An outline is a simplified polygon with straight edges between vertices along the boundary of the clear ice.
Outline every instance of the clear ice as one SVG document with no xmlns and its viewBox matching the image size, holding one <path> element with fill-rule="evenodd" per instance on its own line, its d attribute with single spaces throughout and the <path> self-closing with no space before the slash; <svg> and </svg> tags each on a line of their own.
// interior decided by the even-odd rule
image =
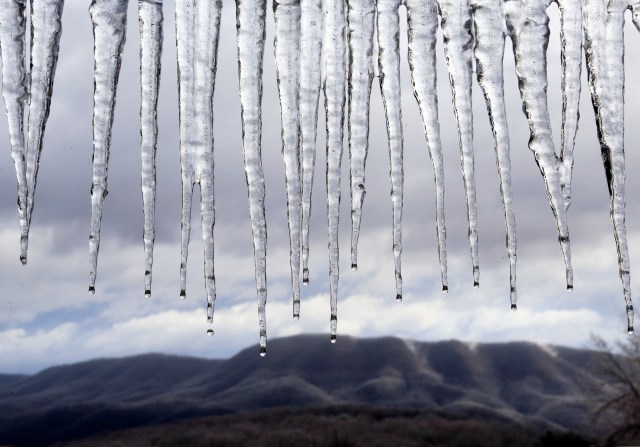
<svg viewBox="0 0 640 447">
<path fill-rule="evenodd" d="M 287 195 L 287 207 L 290 242 L 290 261 L 293 302 L 293 317 L 298 320 L 300 313 L 300 291 L 301 219 L 302 215 L 301 204 L 302 199 L 299 142 L 299 131 L 300 125 L 298 101 L 299 97 L 299 81 L 300 23 L 301 11 L 300 0 L 274 0 L 273 5 L 275 24 L 275 38 L 274 42 L 276 67 L 282 119 L 282 152 L 285 164 L 285 171 Z"/>
<path fill-rule="evenodd" d="M 618 255 L 619 273 L 622 282 L 627 314 L 628 332 L 633 333 L 633 311 L 630 282 L 630 262 L 625 223 L 625 166 L 624 143 L 624 47 L 623 32 L 625 11 L 634 6 L 625 0 L 584 0 L 584 43 L 589 84 L 600 144 L 610 197 L 610 209 Z M 638 3 L 635 1 L 634 18 L 637 27 Z"/>
<path fill-rule="evenodd" d="M 58 59 L 59 45 L 62 29 L 62 14 L 65 0 L 31 0 L 30 5 L 31 32 L 30 55 L 30 68 L 28 130 L 26 152 L 27 208 L 27 238 L 31 221 L 34 204 L 34 197 L 45 128 L 50 109 L 54 78 Z M 21 249 L 21 259 L 26 263 L 27 255 L 27 240 L 25 239 Z"/>
<path fill-rule="evenodd" d="M 266 271 L 266 254 L 267 232 L 265 213 L 265 182 L 261 158 L 262 106 L 262 80 L 265 34 L 266 0 L 236 0 L 236 21 L 240 95 L 244 160 L 249 200 L 249 207 L 252 229 L 254 252 L 259 324 L 259 342 L 261 355 L 266 354 L 267 335 L 266 330 L 266 308 L 267 294 Z"/>
<path fill-rule="evenodd" d="M 337 299 L 339 275 L 339 243 L 338 234 L 341 191 L 341 166 L 343 150 L 344 118 L 347 73 L 346 14 L 346 5 L 344 0 L 325 0 L 323 4 L 324 12 L 324 27 L 322 62 L 323 83 L 325 95 L 325 106 L 327 139 L 326 143 L 327 165 L 326 171 L 329 253 L 330 305 L 330 322 L 331 340 L 335 340 L 337 332 Z"/>
<path fill-rule="evenodd" d="M 22 263 L 26 265 L 26 257 L 28 234 L 28 209 L 27 200 L 28 192 L 24 127 L 24 115 L 28 97 L 27 77 L 25 64 L 26 0 L 5 0 L 0 3 L 0 47 L 2 59 L 2 91 L 8 118 L 8 125 L 11 149 L 11 155 L 15 165 L 18 185 L 18 205 L 21 234 L 21 253 L 20 258 Z"/>
<path fill-rule="evenodd" d="M 430 156 L 433 164 L 436 195 L 436 222 L 440 263 L 442 287 L 443 292 L 448 291 L 447 268 L 446 235 L 444 208 L 444 170 L 443 155 L 438 117 L 438 106 L 436 84 L 436 59 L 435 50 L 438 21 L 438 8 L 435 2 L 422 0 L 406 0 L 408 22 L 409 62 L 415 97 L 419 106 Z"/>
<path fill-rule="evenodd" d="M 351 237 L 351 266 L 353 270 L 357 269 L 357 251 L 363 203 L 366 194 L 365 183 L 365 169 L 369 143 L 369 124 L 370 102 L 372 83 L 374 77 L 373 56 L 373 49 L 376 11 L 375 0 L 349 0 L 348 5 L 348 41 L 350 54 L 348 80 L 349 89 L 348 102 L 348 128 L 350 171 L 351 217 L 352 226 Z"/>
<path fill-rule="evenodd" d="M 312 189 L 316 155 L 316 145 L 318 106 L 321 84 L 321 61 L 323 30 L 323 19 L 322 0 L 301 0 L 300 43 L 299 101 L 300 129 L 300 145 L 302 188 L 302 254 L 303 284 L 309 284 L 309 239 Z"/>
<path fill-rule="evenodd" d="M 213 104 L 220 20 L 222 5 L 222 0 L 176 0 L 176 36 L 179 92 L 180 146 L 182 188 L 180 291 L 181 298 L 186 298 L 186 274 L 193 190 L 196 184 L 200 186 L 202 227 L 204 247 L 204 276 L 207 299 L 207 318 L 209 323 L 213 322 L 215 295 L 214 256 L 214 244 L 213 235 L 215 219 L 214 174 Z"/>
<path fill-rule="evenodd" d="M 396 300 L 402 300 L 401 251 L 402 253 L 401 224 L 403 199 L 403 184 L 404 180 L 403 161 L 403 142 L 401 100 L 400 71 L 399 36 L 400 31 L 399 14 L 400 0 L 377 0 L 377 31 L 379 74 L 380 85 L 385 111 L 389 148 L 391 191 L 391 196 L 393 211 L 393 248 L 395 272 L 396 294 Z M 443 278 L 443 284 L 446 284 L 446 269 Z"/>
<path fill-rule="evenodd" d="M 141 107 L 140 111 L 141 129 L 141 158 L 142 166 L 141 179 L 144 215 L 144 227 L 143 236 L 145 255 L 145 296 L 150 297 L 151 293 L 153 254 L 155 235 L 156 159 L 157 139 L 158 135 L 157 114 L 158 95 L 160 79 L 162 45 L 163 41 L 163 8 L 162 0 L 139 0 L 138 7 L 140 40 Z"/>
<path fill-rule="evenodd" d="M 109 155 L 117 86 L 121 63 L 122 52 L 125 41 L 128 0 L 92 0 L 89 11 L 93 25 L 94 43 L 94 98 L 93 121 L 93 175 L 91 191 L 91 220 L 89 244 L 90 250 L 90 275 L 89 292 L 94 294 L 97 269 L 97 263 L 100 240 L 100 229 L 104 200 L 107 195 L 107 180 Z"/>
</svg>

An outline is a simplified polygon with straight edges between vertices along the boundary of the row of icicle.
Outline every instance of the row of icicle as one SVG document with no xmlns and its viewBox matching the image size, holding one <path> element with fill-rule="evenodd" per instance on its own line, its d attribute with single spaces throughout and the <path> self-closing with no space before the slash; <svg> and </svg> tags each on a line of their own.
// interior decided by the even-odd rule
<svg viewBox="0 0 640 447">
<path fill-rule="evenodd" d="M 365 168 L 368 146 L 370 97 L 374 77 L 379 77 L 387 124 L 393 216 L 393 247 L 397 300 L 402 300 L 401 229 L 403 191 L 403 142 L 400 98 L 399 7 L 405 4 L 408 19 L 409 63 L 414 94 L 419 106 L 436 185 L 436 222 L 443 292 L 448 290 L 444 205 L 444 172 L 436 90 L 436 45 L 438 25 L 442 32 L 457 125 L 468 216 L 468 229 L 474 286 L 479 287 L 478 234 L 473 152 L 472 79 L 474 70 L 485 98 L 493 133 L 506 226 L 510 274 L 510 302 L 516 308 L 516 242 L 508 135 L 503 82 L 503 60 L 506 37 L 512 40 L 523 108 L 530 126 L 529 145 L 544 179 L 565 260 L 567 288 L 573 290 L 573 277 L 566 212 L 570 204 L 574 141 L 577 132 L 582 52 L 584 47 L 590 89 L 611 199 L 611 211 L 630 334 L 633 330 L 629 258 L 625 227 L 623 99 L 624 86 L 623 31 L 625 10 L 631 9 L 635 26 L 640 30 L 640 0 L 556 0 L 561 14 L 563 112 L 560 156 L 553 145 L 547 98 L 548 0 L 273 0 L 276 68 L 282 116 L 282 152 L 285 164 L 294 319 L 300 316 L 300 282 L 309 283 L 309 230 L 320 90 L 325 94 L 331 328 L 331 341 L 336 340 L 339 263 L 338 231 L 344 122 L 347 118 L 351 189 L 351 265 L 357 270 L 357 247 L 365 188 Z M 176 20 L 182 185 L 180 296 L 186 298 L 186 272 L 193 187 L 200 185 L 208 321 L 212 323 L 215 294 L 213 259 L 214 197 L 213 102 L 222 0 L 176 0 Z M 17 170 L 22 262 L 26 264 L 28 235 L 45 123 L 48 116 L 59 45 L 64 0 L 30 0 L 31 26 L 30 72 L 26 66 L 26 0 L 0 1 L 0 43 L 3 65 L 2 88 L 9 121 L 11 151 Z M 261 159 L 261 106 L 267 0 L 236 0 L 237 41 L 244 158 L 254 247 L 261 353 L 266 353 L 266 255 L 265 184 Z M 93 0 L 89 9 L 94 31 L 94 48 L 93 181 L 91 190 L 90 293 L 95 291 L 102 208 L 107 192 L 107 173 L 116 91 L 126 30 L 128 0 Z M 144 207 L 145 295 L 151 295 L 154 230 L 157 111 L 163 32 L 163 0 L 138 0 L 140 38 L 142 186 Z M 28 113 L 26 136 L 24 129 L 25 109 Z"/>
</svg>

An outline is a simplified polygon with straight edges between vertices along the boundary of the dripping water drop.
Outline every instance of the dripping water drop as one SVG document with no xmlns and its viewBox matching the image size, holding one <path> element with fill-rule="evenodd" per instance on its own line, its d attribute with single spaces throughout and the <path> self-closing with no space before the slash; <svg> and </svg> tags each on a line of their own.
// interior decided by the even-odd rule
<svg viewBox="0 0 640 447">
<path fill-rule="evenodd" d="M 144 294 L 146 298 L 150 298 L 151 296 L 151 290 L 149 289 L 145 289 L 145 290 Z"/>
<path fill-rule="evenodd" d="M 214 330 L 212 329 L 208 329 L 206 333 L 207 333 L 208 336 L 213 336 L 214 334 Z"/>
<path fill-rule="evenodd" d="M 448 294 L 448 287 L 447 285 L 443 285 L 442 290 L 442 292 L 446 294 L 447 292 Z"/>
<path fill-rule="evenodd" d="M 517 305 L 515 304 L 511 304 L 511 309 L 513 312 L 517 311 Z"/>
<path fill-rule="evenodd" d="M 396 298 L 396 302 L 402 302 L 402 296 L 401 294 L 397 294 Z"/>
<path fill-rule="evenodd" d="M 262 357 L 265 357 L 266 355 L 266 347 L 260 347 L 260 351 L 259 355 Z"/>
<path fill-rule="evenodd" d="M 358 267 L 356 263 L 352 263 L 351 268 L 352 271 L 357 271 Z"/>
<path fill-rule="evenodd" d="M 337 335 L 333 334 L 331 336 L 331 340 L 330 338 L 331 343 L 335 344 L 336 342 L 337 337 L 335 336 Z"/>
<path fill-rule="evenodd" d="M 94 286 L 90 286 L 88 290 L 91 295 L 95 294 L 95 288 Z"/>
<path fill-rule="evenodd" d="M 628 333 L 629 335 L 633 335 L 634 333 L 634 329 L 635 328 L 631 327 L 628 329 Z"/>
<path fill-rule="evenodd" d="M 294 313 L 293 318 L 295 321 L 299 321 L 300 317 L 300 315 L 299 314 L 295 314 Z"/>
<path fill-rule="evenodd" d="M 480 288 L 479 287 L 479 283 L 478 281 L 474 281 L 473 287 L 476 289 Z"/>
<path fill-rule="evenodd" d="M 21 255 L 20 257 L 20 261 L 22 265 L 26 265 L 27 263 L 27 256 L 25 255 Z"/>
<path fill-rule="evenodd" d="M 568 284 L 567 287 L 567 291 L 572 292 L 573 292 L 574 289 L 573 284 Z"/>
<path fill-rule="evenodd" d="M 180 293 L 180 299 L 184 300 L 185 298 L 186 300 L 186 292 L 185 290 L 181 290 Z"/>
</svg>

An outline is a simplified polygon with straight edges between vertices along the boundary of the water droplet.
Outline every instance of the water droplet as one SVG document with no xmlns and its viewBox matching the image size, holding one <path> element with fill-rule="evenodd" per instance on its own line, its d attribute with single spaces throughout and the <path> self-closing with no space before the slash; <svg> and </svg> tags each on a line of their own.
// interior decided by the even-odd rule
<svg viewBox="0 0 640 447">
<path fill-rule="evenodd" d="M 397 294 L 396 299 L 397 302 L 402 302 L 402 296 L 401 294 Z"/>
<path fill-rule="evenodd" d="M 475 281 L 473 285 L 474 288 L 477 289 L 479 288 L 479 282 Z"/>
<path fill-rule="evenodd" d="M 91 293 L 92 295 L 95 294 L 95 288 L 94 286 L 90 286 L 88 290 L 90 295 Z"/>
<path fill-rule="evenodd" d="M 146 289 L 144 293 L 144 294 L 146 298 L 150 298 L 151 296 L 151 291 L 150 289 Z"/>
<path fill-rule="evenodd" d="M 304 285 L 308 285 L 309 283 L 309 270 L 307 269 L 303 269 L 303 283 Z"/>
<path fill-rule="evenodd" d="M 567 289 L 569 292 L 573 292 L 574 289 L 573 284 L 567 284 Z"/>
<path fill-rule="evenodd" d="M 185 290 L 181 290 L 180 293 L 180 299 L 186 299 L 186 292 Z"/>
<path fill-rule="evenodd" d="M 515 304 L 511 304 L 511 310 L 515 312 L 516 310 L 517 312 L 517 305 Z"/>
<path fill-rule="evenodd" d="M 633 335 L 634 333 L 634 328 L 632 327 L 628 329 L 628 333 L 629 335 Z"/>
<path fill-rule="evenodd" d="M 447 285 L 443 285 L 442 290 L 443 293 L 448 293 L 448 287 Z"/>
<path fill-rule="evenodd" d="M 27 257 L 25 254 L 24 256 L 20 256 L 20 261 L 22 265 L 26 265 L 27 263 Z"/>
<path fill-rule="evenodd" d="M 357 271 L 358 267 L 356 263 L 353 263 L 351 266 L 351 270 L 353 271 Z"/>
<path fill-rule="evenodd" d="M 208 329 L 206 333 L 207 333 L 208 336 L 213 336 L 214 334 L 214 330 L 212 329 Z"/>
<path fill-rule="evenodd" d="M 298 321 L 300 319 L 300 315 L 298 314 L 294 314 L 293 317 L 294 320 Z"/>
<path fill-rule="evenodd" d="M 260 347 L 260 353 L 259 353 L 261 357 L 265 357 L 266 355 L 266 347 Z"/>
<path fill-rule="evenodd" d="M 330 338 L 331 343 L 335 344 L 336 342 L 337 337 L 335 336 L 337 335 L 333 334 L 331 336 L 331 340 Z"/>
</svg>

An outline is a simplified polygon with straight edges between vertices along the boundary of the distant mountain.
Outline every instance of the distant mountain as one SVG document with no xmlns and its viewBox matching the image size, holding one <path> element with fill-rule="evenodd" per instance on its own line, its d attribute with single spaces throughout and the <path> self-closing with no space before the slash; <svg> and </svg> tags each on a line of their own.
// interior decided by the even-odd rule
<svg viewBox="0 0 640 447">
<path fill-rule="evenodd" d="M 259 357 L 254 346 L 227 360 L 209 360 L 154 354 L 118 359 L 104 359 L 51 368 L 32 376 L 0 376 L 0 444 L 36 445 L 89 436 L 99 432 L 202 416 L 279 407 L 323 407 L 335 405 L 358 405 L 444 411 L 465 416 L 482 416 L 504 421 L 523 422 L 536 426 L 585 432 L 589 430 L 590 405 L 587 393 L 595 378 L 590 368 L 597 360 L 598 352 L 516 342 L 501 344 L 470 344 L 454 341 L 428 343 L 409 341 L 391 337 L 371 339 L 341 337 L 335 345 L 329 343 L 326 336 L 303 335 L 270 341 L 268 357 Z"/>
</svg>

